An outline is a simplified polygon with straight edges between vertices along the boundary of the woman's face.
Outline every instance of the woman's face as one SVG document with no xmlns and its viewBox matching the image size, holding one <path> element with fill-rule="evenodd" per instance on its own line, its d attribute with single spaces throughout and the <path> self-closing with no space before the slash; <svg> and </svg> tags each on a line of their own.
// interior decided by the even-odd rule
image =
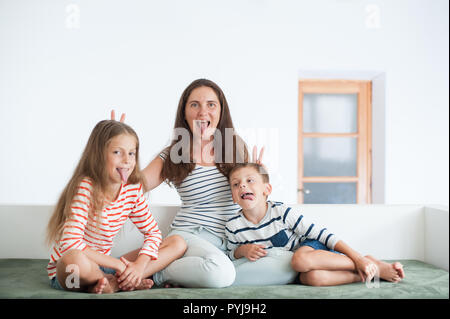
<svg viewBox="0 0 450 319">
<path fill-rule="evenodd" d="M 196 88 L 192 91 L 187 100 L 185 107 L 185 118 L 194 136 L 208 135 L 213 134 L 220 120 L 221 106 L 219 100 L 214 90 L 209 87 L 204 86 Z"/>
</svg>

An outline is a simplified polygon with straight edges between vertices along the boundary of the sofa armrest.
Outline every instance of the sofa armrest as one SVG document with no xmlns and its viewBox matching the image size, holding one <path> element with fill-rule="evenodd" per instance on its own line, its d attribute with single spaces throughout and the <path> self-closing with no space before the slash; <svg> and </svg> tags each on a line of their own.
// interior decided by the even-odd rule
<svg viewBox="0 0 450 319">
<path fill-rule="evenodd" d="M 424 261 L 449 271 L 449 212 L 448 207 L 440 206 L 425 206 L 425 213 L 424 238 L 425 252 Z"/>
</svg>

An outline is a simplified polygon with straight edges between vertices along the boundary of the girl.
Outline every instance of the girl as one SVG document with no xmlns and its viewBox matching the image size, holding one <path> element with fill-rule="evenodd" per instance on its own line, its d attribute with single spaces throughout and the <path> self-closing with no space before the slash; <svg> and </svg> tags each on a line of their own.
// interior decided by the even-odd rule
<svg viewBox="0 0 450 319">
<path fill-rule="evenodd" d="M 176 188 L 182 202 L 180 210 L 172 222 L 170 235 L 179 235 L 184 238 L 188 247 L 184 256 L 153 276 L 155 283 L 159 285 L 164 283 L 192 287 L 218 288 L 232 285 L 236 275 L 234 265 L 226 255 L 225 224 L 228 219 L 235 216 L 240 207 L 233 202 L 227 177 L 229 172 L 236 162 L 248 161 L 249 156 L 246 146 L 239 136 L 233 135 L 233 146 L 231 156 L 229 146 L 225 143 L 227 134 L 234 129 L 227 101 L 223 92 L 217 84 L 207 79 L 199 79 L 194 81 L 185 89 L 180 98 L 176 115 L 174 129 L 187 132 L 189 144 L 187 154 L 181 154 L 187 161 L 178 162 L 173 157 L 178 155 L 178 148 L 181 141 L 179 136 L 142 171 L 145 181 L 145 191 L 153 189 L 165 181 Z M 220 138 L 208 138 L 214 134 Z M 114 120 L 114 111 L 110 116 Z M 125 118 L 122 114 L 121 121 Z"/>
<path fill-rule="evenodd" d="M 137 135 L 131 127 L 123 123 L 105 120 L 98 123 L 93 130 L 80 160 L 70 180 L 61 195 L 49 222 L 47 232 L 47 243 L 53 245 L 47 269 L 52 288 L 99 293 L 110 293 L 121 290 L 147 289 L 152 287 L 153 281 L 147 278 L 165 267 L 171 262 L 183 255 L 186 248 L 183 238 L 176 236 L 171 236 L 162 241 L 161 233 L 149 209 L 147 201 L 143 194 L 139 165 L 139 143 Z M 118 259 L 110 256 L 113 240 L 128 218 L 129 218 L 144 235 L 143 247 Z"/>
</svg>

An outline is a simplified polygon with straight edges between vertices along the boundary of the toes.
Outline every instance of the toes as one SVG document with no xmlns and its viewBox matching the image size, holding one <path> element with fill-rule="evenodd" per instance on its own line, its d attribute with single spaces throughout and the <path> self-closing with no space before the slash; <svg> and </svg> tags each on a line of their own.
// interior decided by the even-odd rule
<svg viewBox="0 0 450 319">
<path fill-rule="evenodd" d="M 145 279 L 143 280 L 142 281 L 142 289 L 150 289 L 154 284 L 153 280 L 149 279 Z"/>
<path fill-rule="evenodd" d="M 403 265 L 401 263 L 397 262 L 396 261 L 393 265 L 393 267 L 396 271 L 398 275 L 400 278 L 404 278 L 404 272 Z"/>
<path fill-rule="evenodd" d="M 98 281 L 96 286 L 94 288 L 94 292 L 97 294 L 102 294 L 103 291 L 106 286 L 107 282 L 107 279 L 104 277 Z"/>
<path fill-rule="evenodd" d="M 147 288 L 147 289 L 151 288 L 154 284 L 153 280 L 149 279 L 148 279 L 146 280 L 145 281 L 145 285 Z"/>
<path fill-rule="evenodd" d="M 172 284 L 168 283 L 164 285 L 164 288 L 180 288 L 182 287 L 176 284 Z"/>
</svg>

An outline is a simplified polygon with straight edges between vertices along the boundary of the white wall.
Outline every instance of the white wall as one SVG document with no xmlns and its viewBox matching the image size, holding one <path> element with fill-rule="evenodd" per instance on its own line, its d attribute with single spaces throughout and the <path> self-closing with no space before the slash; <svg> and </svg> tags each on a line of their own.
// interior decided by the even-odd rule
<svg viewBox="0 0 450 319">
<path fill-rule="evenodd" d="M 333 230 L 339 237 L 363 255 L 369 254 L 379 259 L 388 260 L 409 259 L 420 260 L 444 269 L 449 270 L 449 218 L 448 207 L 436 206 L 406 205 L 325 205 L 298 205 L 317 225 L 321 225 Z M 0 245 L 0 258 L 49 258 L 49 249 L 44 242 L 47 221 L 52 212 L 53 206 L 10 206 L 0 205 L 0 243 L 14 242 L 14 245 Z M 128 220 L 115 238 L 111 256 L 117 257 L 137 248 L 143 240 L 143 236 L 132 223 Z M 172 219 L 179 210 L 179 206 L 173 205 L 169 206 L 151 205 L 150 208 L 164 237 L 168 233 Z M 16 231 L 19 227 L 23 231 Z M 24 224 L 24 220 L 30 221 Z"/>
<path fill-rule="evenodd" d="M 298 207 L 318 225 L 322 225 L 330 229 L 353 248 L 364 255 L 371 254 L 377 258 L 386 260 L 401 259 L 412 259 L 425 261 L 443 268 L 448 269 L 448 255 L 441 251 L 446 247 L 438 243 L 448 242 L 448 209 L 442 209 L 417 205 L 299 205 Z M 0 242 L 14 242 L 14 245 L 6 245 L 0 246 L 0 258 L 48 258 L 49 249 L 44 242 L 47 221 L 52 212 L 53 206 L 5 206 L 1 205 L 0 213 Z M 117 257 L 137 248 L 143 241 L 143 236 L 131 222 L 127 222 L 114 239 L 112 255 Z M 179 206 L 159 206 L 151 205 L 150 208 L 164 236 L 168 233 L 168 228 L 175 214 L 179 211 Z M 31 221 L 23 224 L 23 220 Z M 23 231 L 17 231 L 20 226 Z"/>
<path fill-rule="evenodd" d="M 385 203 L 386 199 L 386 117 L 386 78 L 385 73 L 375 75 L 371 80 L 372 82 L 372 203 L 378 204 Z"/>
<path fill-rule="evenodd" d="M 235 125 L 244 130 L 260 128 L 277 132 L 279 140 L 268 145 L 266 154 L 274 186 L 273 199 L 289 202 L 296 202 L 296 179 L 297 83 L 299 70 L 340 70 L 357 73 L 371 70 L 385 74 L 385 202 L 389 204 L 448 204 L 449 182 L 448 127 L 449 91 L 448 0 L 363 1 L 357 0 L 289 1 L 267 0 L 116 1 L 82 0 L 0 0 L 0 157 L 0 204 L 53 204 L 69 177 L 95 123 L 108 117 L 111 108 L 127 113 L 127 122 L 135 128 L 141 139 L 141 161 L 143 167 L 168 142 L 178 100 L 183 89 L 193 80 L 200 77 L 210 78 L 219 84 L 227 95 Z M 163 185 L 149 195 L 154 203 L 179 203 L 177 192 Z"/>
</svg>

